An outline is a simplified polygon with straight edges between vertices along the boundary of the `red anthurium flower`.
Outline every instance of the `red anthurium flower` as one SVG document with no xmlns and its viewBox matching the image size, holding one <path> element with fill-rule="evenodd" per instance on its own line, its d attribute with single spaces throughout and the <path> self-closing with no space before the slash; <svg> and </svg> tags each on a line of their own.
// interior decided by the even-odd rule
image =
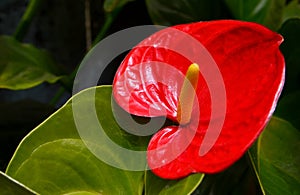
<svg viewBox="0 0 300 195">
<path fill-rule="evenodd" d="M 130 114 L 149 117 L 164 116 L 173 121 L 175 125 L 163 128 L 156 133 L 150 141 L 147 154 L 148 164 L 154 173 L 163 178 L 180 178 L 194 172 L 215 173 L 223 170 L 240 158 L 251 145 L 262 131 L 275 108 L 277 100 L 284 82 L 284 59 L 278 48 L 282 40 L 281 36 L 258 24 L 247 22 L 228 20 L 221 20 L 179 25 L 161 30 L 143 41 L 128 54 L 117 71 L 114 81 L 113 95 L 117 103 Z"/>
</svg>

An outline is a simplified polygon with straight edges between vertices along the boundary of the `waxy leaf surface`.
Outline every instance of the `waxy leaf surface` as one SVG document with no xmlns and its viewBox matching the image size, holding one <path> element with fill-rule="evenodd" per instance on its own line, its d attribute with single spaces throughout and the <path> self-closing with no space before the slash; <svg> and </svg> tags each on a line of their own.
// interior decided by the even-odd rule
<svg viewBox="0 0 300 195">
<path fill-rule="evenodd" d="M 127 171 L 113 167 L 105 163 L 95 156 L 87 147 L 79 135 L 75 122 L 72 103 L 81 108 L 81 119 L 85 121 L 90 119 L 91 113 L 89 105 L 91 104 L 97 107 L 97 114 L 102 125 L 112 139 L 118 141 L 118 144 L 133 150 L 139 147 L 145 147 L 145 143 L 135 136 L 131 136 L 124 131 L 115 123 L 111 107 L 111 87 L 101 87 L 96 90 L 87 90 L 75 96 L 56 112 L 25 137 L 19 146 L 10 162 L 6 172 L 8 175 L 24 184 L 40 194 L 69 194 L 76 193 L 80 194 L 84 193 L 88 194 L 140 194 L 143 187 L 143 171 Z M 92 144 L 94 149 L 113 159 L 117 163 L 123 163 L 108 146 L 100 141 Z M 90 123 L 86 131 L 90 134 L 90 130 L 95 128 L 95 124 Z M 94 94 L 96 99 L 92 99 Z"/>
<path fill-rule="evenodd" d="M 60 73 L 55 62 L 48 53 L 33 46 L 28 44 L 23 44 L 19 42 L 13 38 L 8 36 L 0 36 L 0 53 L 1 51 L 0 60 L 0 88 L 4 88 L 8 89 L 17 90 L 30 88 L 38 85 L 44 82 L 54 83 L 61 78 Z"/>
<path fill-rule="evenodd" d="M 160 179 L 156 182 L 146 169 L 146 150 L 149 139 L 148 137 L 135 136 L 126 132 L 117 124 L 113 111 L 118 113 L 119 118 L 123 116 L 122 110 L 116 105 L 112 109 L 111 98 L 112 87 L 108 86 L 95 87 L 81 92 L 76 95 L 56 112 L 36 128 L 28 135 L 23 139 L 15 153 L 7 169 L 6 173 L 11 177 L 34 190 L 40 194 L 85 194 L 89 195 L 96 194 L 142 194 L 147 187 L 147 194 L 174 194 L 174 190 L 181 188 L 179 192 L 186 194 L 191 193 L 199 184 L 202 180 L 204 174 L 195 174 L 182 180 L 174 181 L 169 181 Z M 93 108 L 96 108 L 97 116 L 97 120 L 86 124 L 89 126 L 84 130 L 93 137 L 98 138 L 99 131 L 93 131 L 99 122 L 110 139 L 118 145 L 133 151 L 144 151 L 143 159 L 131 158 L 130 154 L 126 154 L 125 162 L 118 153 L 101 139 L 94 139 L 95 142 L 88 144 L 93 147 L 93 152 L 98 152 L 113 160 L 117 164 L 121 165 L 131 160 L 138 160 L 138 162 L 145 162 L 142 165 L 145 169 L 140 171 L 123 170 L 112 166 L 102 161 L 102 159 L 96 157 L 87 146 L 87 142 L 79 136 L 77 126 L 78 122 L 90 121 Z M 80 119 L 74 117 L 74 102 L 76 109 L 80 108 L 79 115 Z M 126 128 L 130 128 L 135 129 L 134 125 L 127 123 Z M 12 184 L 15 190 L 20 190 Z M 11 185 L 6 187 L 11 190 Z"/>
<path fill-rule="evenodd" d="M 0 184 L 1 194 L 4 195 L 20 194 L 25 195 L 32 195 L 36 194 L 36 193 L 29 189 L 27 187 L 15 180 L 1 172 L 0 173 Z"/>
<path fill-rule="evenodd" d="M 229 11 L 228 11 L 224 1 L 220 0 L 201 1 L 197 0 L 191 0 L 187 1 L 183 0 L 176 0 L 171 3 L 167 0 L 146 0 L 147 9 L 150 16 L 154 24 L 168 26 L 198 21 L 212 20 L 215 19 L 225 18 Z"/>
<path fill-rule="evenodd" d="M 146 179 L 145 186 L 145 195 L 166 195 L 171 194 L 169 195 L 176 194 L 191 194 L 202 181 L 204 177 L 204 174 L 193 174 L 188 177 L 182 179 L 176 180 L 168 180 L 160 178 L 155 175 L 150 171 L 145 172 L 145 181 Z"/>
<path fill-rule="evenodd" d="M 300 194 L 300 166 L 299 168 L 300 160 L 299 154 L 300 146 L 300 133 L 298 129 L 294 128 L 291 124 L 286 121 L 276 117 L 272 117 L 268 125 L 257 141 L 254 145 L 249 151 L 249 152 L 262 188 L 266 194 L 278 195 L 283 194 Z"/>
<path fill-rule="evenodd" d="M 285 6 L 286 1 L 284 0 L 253 0 L 249 1 L 237 0 L 225 0 L 226 3 L 235 19 L 254 22 L 264 25 L 271 29 L 276 30 L 279 28 L 282 21 L 283 14 Z"/>
</svg>

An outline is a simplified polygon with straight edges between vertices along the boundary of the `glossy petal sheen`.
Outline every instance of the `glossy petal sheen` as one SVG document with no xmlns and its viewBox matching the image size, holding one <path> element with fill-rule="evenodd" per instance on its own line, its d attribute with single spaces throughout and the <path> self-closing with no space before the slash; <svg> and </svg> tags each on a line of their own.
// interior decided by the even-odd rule
<svg viewBox="0 0 300 195">
<path fill-rule="evenodd" d="M 278 48 L 282 40 L 281 36 L 258 24 L 246 22 L 227 20 L 200 22 L 175 26 L 159 31 L 143 41 L 127 55 L 117 72 L 114 82 L 113 94 L 116 101 L 121 107 L 131 114 L 150 117 L 163 115 L 176 122 L 178 99 L 186 71 L 190 64 L 197 60 L 200 67 L 200 76 L 196 92 L 197 98 L 190 123 L 182 125 L 163 128 L 153 136 L 148 147 L 148 163 L 153 172 L 164 178 L 179 178 L 195 172 L 215 173 L 223 170 L 239 159 L 255 140 L 263 129 L 273 112 L 284 81 L 284 59 Z M 208 81 L 206 75 L 212 65 L 205 60 L 204 51 L 199 50 L 195 41 L 204 46 L 212 57 L 222 77 L 225 88 L 225 99 L 221 99 L 217 102 L 225 101 L 225 113 L 212 114 L 217 107 L 212 106 L 213 99 L 211 86 L 215 85 L 213 80 Z M 222 114 L 224 115 L 224 121 L 219 135 L 211 149 L 204 155 L 199 155 L 199 149 L 207 132 L 208 124 L 219 121 Z M 187 33 L 187 38 L 180 35 Z M 190 37 L 193 41 L 187 41 Z"/>
</svg>

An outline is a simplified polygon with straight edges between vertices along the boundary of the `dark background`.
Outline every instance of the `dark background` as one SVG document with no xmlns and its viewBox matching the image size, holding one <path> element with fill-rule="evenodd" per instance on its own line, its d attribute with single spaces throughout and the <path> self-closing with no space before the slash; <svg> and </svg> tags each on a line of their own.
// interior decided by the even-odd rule
<svg viewBox="0 0 300 195">
<path fill-rule="evenodd" d="M 39 48 L 47 50 L 67 73 L 71 73 L 82 60 L 87 52 L 86 45 L 85 31 L 84 10 L 84 0 L 76 0 L 76 4 L 73 0 L 53 0 L 49 1 L 45 1 L 33 21 L 28 32 L 24 38 L 24 42 L 32 44 Z M 4 171 L 17 146 L 23 137 L 31 130 L 39 124 L 65 102 L 71 95 L 67 91 L 55 107 L 50 106 L 47 104 L 53 97 L 58 90 L 60 86 L 59 84 L 49 84 L 45 83 L 31 89 L 14 91 L 4 89 L 0 89 L 0 146 L 1 150 L 0 161 L 0 170 Z M 140 25 L 152 24 L 148 14 L 144 1 L 134 1 L 125 5 L 106 34 L 110 34 L 129 27 Z M 0 0 L 0 34 L 9 35 L 13 34 L 27 6 L 29 1 L 17 0 Z M 91 0 L 92 38 L 95 38 L 104 22 L 104 14 L 102 6 L 103 2 L 98 0 Z M 100 79 L 98 84 L 111 84 L 114 73 L 125 54 L 116 58 L 106 70 Z"/>
</svg>

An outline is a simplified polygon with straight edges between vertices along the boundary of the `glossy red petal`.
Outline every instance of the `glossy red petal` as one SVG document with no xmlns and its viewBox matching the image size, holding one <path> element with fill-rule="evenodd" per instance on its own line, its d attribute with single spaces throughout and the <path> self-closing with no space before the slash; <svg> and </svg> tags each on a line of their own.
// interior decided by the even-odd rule
<svg viewBox="0 0 300 195">
<path fill-rule="evenodd" d="M 163 129 L 153 136 L 151 144 L 148 147 L 148 152 L 147 154 L 149 165 L 153 172 L 158 175 L 164 178 L 169 179 L 174 179 L 185 176 L 195 171 L 191 164 L 185 161 L 180 161 L 181 155 L 185 152 L 187 147 L 189 143 L 187 142 L 191 136 L 187 138 L 186 133 L 187 128 L 181 127 L 172 126 Z"/>
<path fill-rule="evenodd" d="M 168 49 L 142 46 L 134 49 L 128 54 L 122 63 L 117 72 L 114 80 L 113 89 L 114 98 L 119 105 L 127 111 L 132 114 L 140 116 L 152 117 L 155 116 L 166 116 L 171 119 L 176 119 L 177 111 L 178 98 L 184 77 L 184 73 L 191 62 L 181 55 Z M 155 40 L 156 39 L 150 39 L 149 45 L 153 45 Z"/>
<path fill-rule="evenodd" d="M 193 62 L 198 63 L 202 74 L 198 82 L 197 95 L 200 109 L 200 124 L 192 122 L 186 126 L 180 127 L 180 131 L 173 130 L 166 134 L 164 129 L 157 133 L 150 141 L 149 150 L 154 150 L 165 146 L 164 151 L 166 158 L 172 154 L 172 149 L 167 147 L 166 143 L 172 143 L 175 133 L 184 136 L 194 129 L 198 131 L 186 149 L 174 160 L 159 167 L 157 163 L 161 161 L 162 155 L 148 152 L 148 163 L 157 175 L 166 178 L 179 178 L 193 172 L 215 173 L 224 169 L 239 159 L 255 140 L 266 124 L 274 109 L 284 81 L 284 59 L 278 48 L 282 40 L 281 36 L 258 24 L 246 22 L 227 20 L 221 21 L 202 22 L 176 26 L 163 30 L 151 36 L 130 52 L 121 65 L 115 77 L 113 93 L 118 104 L 130 113 L 142 116 L 150 116 L 167 115 L 171 120 L 176 120 L 178 97 L 183 80 L 183 75 L 188 67 Z M 222 77 L 225 88 L 225 98 L 220 97 L 218 102 L 211 87 L 218 84 L 216 75 L 216 81 L 207 79 L 213 64 L 207 57 L 204 51 L 199 51 L 193 41 L 188 41 L 183 37 L 169 29 L 176 29 L 187 33 L 204 46 L 213 58 Z M 211 129 L 221 119 L 223 114 L 224 119 L 221 130 L 218 126 Z M 200 154 L 199 149 L 208 147 L 207 153 Z M 226 108 L 225 113 L 222 112 L 224 100 Z M 181 46 L 180 52 L 173 50 Z M 194 109 L 194 116 L 199 110 Z M 214 136 L 207 138 L 208 133 Z"/>
</svg>

